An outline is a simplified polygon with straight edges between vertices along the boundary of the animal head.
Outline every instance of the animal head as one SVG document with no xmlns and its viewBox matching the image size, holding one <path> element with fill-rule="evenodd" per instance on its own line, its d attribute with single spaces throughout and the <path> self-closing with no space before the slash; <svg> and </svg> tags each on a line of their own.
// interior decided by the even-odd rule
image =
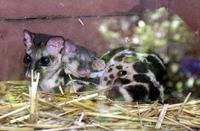
<svg viewBox="0 0 200 131">
<path fill-rule="evenodd" d="M 71 73 L 75 76 L 78 77 L 84 77 L 89 76 L 92 71 L 92 63 L 96 58 L 96 53 L 76 44 L 72 41 L 70 40 L 66 40 L 64 46 L 63 54 L 62 59 L 63 64 L 64 68 L 66 74 Z"/>
<path fill-rule="evenodd" d="M 60 36 L 54 36 L 46 34 L 36 33 L 31 32 L 27 30 L 24 30 L 23 35 L 24 35 L 25 53 L 24 61 L 25 67 L 25 75 L 27 78 L 31 78 L 30 77 L 31 70 L 38 72 L 39 72 L 43 75 L 48 71 L 53 70 L 56 66 L 61 65 L 61 50 L 64 46 L 64 38 Z"/>
</svg>

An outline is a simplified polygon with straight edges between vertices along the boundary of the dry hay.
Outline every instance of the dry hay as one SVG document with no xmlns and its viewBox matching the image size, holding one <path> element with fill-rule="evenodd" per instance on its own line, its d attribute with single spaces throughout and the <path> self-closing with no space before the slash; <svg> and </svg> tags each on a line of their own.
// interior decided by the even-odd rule
<svg viewBox="0 0 200 131">
<path fill-rule="evenodd" d="M 184 103 L 174 104 L 166 104 L 162 105 L 157 103 L 150 104 L 146 104 L 130 103 L 112 101 L 101 95 L 96 91 L 70 94 L 66 95 L 50 94 L 38 92 L 34 101 L 35 102 L 31 101 L 30 96 L 28 93 L 27 82 L 25 81 L 9 81 L 5 82 L 0 82 L 0 130 L 43 130 L 47 131 L 68 130 L 118 130 L 116 129 L 125 130 L 153 130 L 157 129 L 166 130 L 189 130 L 200 129 L 200 100 L 188 101 L 189 96 L 185 99 Z"/>
</svg>

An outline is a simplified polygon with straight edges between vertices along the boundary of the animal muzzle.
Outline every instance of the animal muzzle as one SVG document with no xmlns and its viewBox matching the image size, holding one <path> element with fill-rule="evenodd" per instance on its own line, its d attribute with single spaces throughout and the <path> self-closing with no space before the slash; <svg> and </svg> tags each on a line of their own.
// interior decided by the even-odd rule
<svg viewBox="0 0 200 131">
<path fill-rule="evenodd" d="M 79 72 L 79 73 L 82 77 L 86 77 L 90 76 L 91 72 L 91 70 L 89 69 L 81 69 Z"/>
</svg>

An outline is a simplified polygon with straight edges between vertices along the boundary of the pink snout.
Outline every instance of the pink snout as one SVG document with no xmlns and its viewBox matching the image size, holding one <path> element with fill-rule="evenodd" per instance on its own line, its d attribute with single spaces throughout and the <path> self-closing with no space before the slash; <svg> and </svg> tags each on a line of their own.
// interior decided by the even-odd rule
<svg viewBox="0 0 200 131">
<path fill-rule="evenodd" d="M 80 74 L 85 77 L 90 75 L 91 73 L 92 72 L 88 69 L 84 69 L 80 71 Z"/>
</svg>

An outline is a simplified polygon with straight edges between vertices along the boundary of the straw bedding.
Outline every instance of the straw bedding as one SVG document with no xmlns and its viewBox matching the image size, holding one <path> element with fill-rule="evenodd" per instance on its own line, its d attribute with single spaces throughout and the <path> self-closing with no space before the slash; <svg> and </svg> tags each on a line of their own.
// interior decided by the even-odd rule
<svg viewBox="0 0 200 131">
<path fill-rule="evenodd" d="M 195 100 L 189 101 L 190 93 L 185 99 L 184 103 L 170 104 L 166 104 L 162 105 L 156 102 L 151 104 L 133 103 L 126 103 L 122 101 L 113 101 L 108 99 L 104 96 L 99 94 L 99 91 L 88 91 L 80 93 L 64 94 L 50 94 L 39 92 L 30 91 L 28 90 L 26 81 L 6 81 L 4 82 L 0 82 L 0 130 L 45 130 L 49 131 L 66 130 L 136 130 L 153 130 L 157 129 L 164 130 L 196 130 L 200 129 L 200 100 Z"/>
</svg>

